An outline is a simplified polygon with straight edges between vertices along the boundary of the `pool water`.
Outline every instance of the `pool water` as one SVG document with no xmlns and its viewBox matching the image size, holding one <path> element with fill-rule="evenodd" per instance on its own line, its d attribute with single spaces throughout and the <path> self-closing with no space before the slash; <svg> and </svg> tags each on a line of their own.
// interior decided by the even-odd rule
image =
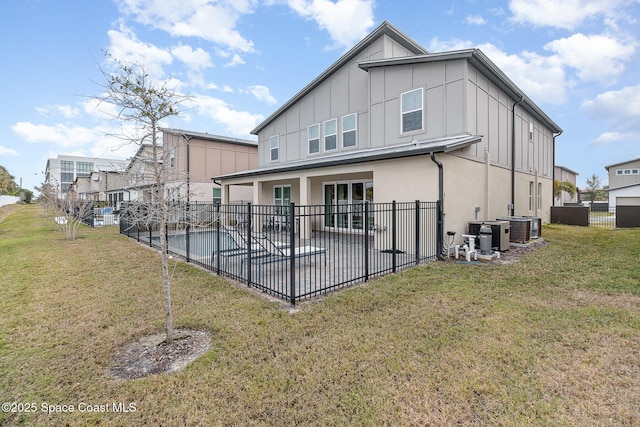
<svg viewBox="0 0 640 427">
<path fill-rule="evenodd" d="M 189 238 L 189 257 L 211 257 L 212 253 L 216 250 L 216 232 L 212 231 L 210 232 L 200 232 L 190 233 Z M 186 234 L 168 235 L 169 251 L 178 254 L 186 254 Z M 237 245 L 226 232 L 220 232 L 220 246 L 222 250 L 229 250 L 238 249 Z M 160 238 L 154 236 L 154 240 Z"/>
</svg>

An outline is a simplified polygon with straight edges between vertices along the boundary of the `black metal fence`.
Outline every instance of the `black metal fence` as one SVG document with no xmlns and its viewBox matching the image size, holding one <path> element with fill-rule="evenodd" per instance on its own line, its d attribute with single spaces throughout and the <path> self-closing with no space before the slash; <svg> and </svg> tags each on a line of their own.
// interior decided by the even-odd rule
<svg viewBox="0 0 640 427">
<path fill-rule="evenodd" d="M 119 224 L 119 212 L 117 211 L 116 202 L 104 201 L 93 201 L 91 202 L 87 202 L 87 206 L 83 207 L 81 215 L 76 215 L 76 217 L 81 216 L 80 220 L 84 223 L 92 227 L 115 226 Z"/>
<path fill-rule="evenodd" d="M 300 206 L 293 204 L 286 206 L 244 204 L 240 205 L 228 205 L 195 203 L 172 206 L 171 218 L 164 231 L 169 252 L 188 261 L 261 290 L 292 304 L 337 289 L 439 258 L 442 240 L 438 230 L 440 202 L 415 202 L 370 203 Z M 133 210 L 129 207 L 122 210 L 119 232 L 160 250 L 160 231 L 156 224 L 143 221 L 141 217 L 126 213 Z"/>
</svg>

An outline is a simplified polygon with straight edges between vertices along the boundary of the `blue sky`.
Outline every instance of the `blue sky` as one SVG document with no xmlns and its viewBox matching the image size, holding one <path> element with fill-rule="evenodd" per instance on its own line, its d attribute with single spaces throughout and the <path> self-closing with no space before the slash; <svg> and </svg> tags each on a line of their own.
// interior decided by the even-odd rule
<svg viewBox="0 0 640 427">
<path fill-rule="evenodd" d="M 584 187 L 586 179 L 595 173 L 607 184 L 605 166 L 640 157 L 640 0 L 477 0 L 416 2 L 359 0 L 12 0 L 4 3 L 0 21 L 0 78 L 4 84 L 0 120 L 0 163 L 29 190 L 42 183 L 47 158 L 63 154 L 127 159 L 135 150 L 109 135 L 120 131 L 120 125 L 98 110 L 94 98 L 100 95 L 103 78 L 99 69 L 109 67 L 102 52 L 108 50 L 115 58 L 144 64 L 155 79 L 170 82 L 178 91 L 195 97 L 166 126 L 221 135 L 254 139 L 248 132 L 385 20 L 432 52 L 472 47 L 480 48 L 565 131 L 557 140 L 555 163 L 579 172 L 578 186 Z"/>
</svg>

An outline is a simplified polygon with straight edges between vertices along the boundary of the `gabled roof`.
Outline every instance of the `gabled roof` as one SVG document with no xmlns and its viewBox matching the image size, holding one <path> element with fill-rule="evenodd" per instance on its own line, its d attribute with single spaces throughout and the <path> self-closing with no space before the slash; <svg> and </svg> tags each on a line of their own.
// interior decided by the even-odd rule
<svg viewBox="0 0 640 427">
<path fill-rule="evenodd" d="M 238 172 L 216 177 L 212 179 L 226 179 L 265 175 L 274 173 L 313 169 L 361 163 L 374 161 L 408 157 L 437 153 L 446 153 L 464 148 L 476 143 L 482 139 L 482 135 L 463 134 L 455 136 L 417 141 L 380 148 L 375 148 L 336 154 L 319 158 L 315 158 L 281 164 L 269 165 L 256 169 Z"/>
<path fill-rule="evenodd" d="M 555 165 L 555 167 L 566 171 L 573 174 L 578 175 L 579 175 L 579 173 L 572 170 L 564 166 L 559 165 Z"/>
<path fill-rule="evenodd" d="M 614 192 L 618 190 L 632 188 L 637 186 L 640 191 L 640 183 L 630 183 L 632 184 L 624 185 L 619 187 L 611 188 L 607 189 L 608 192 Z"/>
<path fill-rule="evenodd" d="M 129 163 L 126 167 L 125 172 L 130 170 L 136 161 L 144 162 L 148 162 L 151 160 L 152 152 L 152 148 L 153 148 L 152 144 L 141 144 L 135 154 L 129 159 Z M 157 160 L 161 163 L 162 159 L 161 158 Z M 159 148 L 161 149 L 161 145 Z M 161 152 L 159 155 L 161 156 Z"/>
<path fill-rule="evenodd" d="M 607 171 L 612 167 L 620 166 L 631 163 L 635 162 L 640 161 L 640 157 L 638 158 L 637 158 L 614 164 L 606 166 L 605 167 L 605 168 Z"/>
<path fill-rule="evenodd" d="M 357 57 L 357 56 L 382 35 L 386 35 L 404 47 L 411 52 L 417 55 L 427 54 L 429 52 L 400 31 L 388 22 L 384 21 L 381 25 L 348 51 L 333 64 L 278 109 L 255 128 L 250 133 L 256 135 L 291 106 L 297 102 L 327 79 L 340 68 Z"/>
<path fill-rule="evenodd" d="M 461 50 L 426 54 L 404 57 L 365 61 L 359 62 L 359 67 L 366 71 L 374 68 L 423 63 L 438 62 L 456 60 L 462 59 L 467 61 L 477 69 L 494 84 L 504 91 L 514 100 L 522 100 L 521 106 L 527 111 L 539 120 L 544 123 L 555 133 L 561 133 L 562 129 L 547 115 L 479 49 L 466 49 Z"/>
<path fill-rule="evenodd" d="M 223 136 L 205 133 L 191 131 L 179 129 L 167 128 L 158 128 L 163 132 L 170 133 L 176 135 L 183 136 L 183 135 L 197 138 L 199 139 L 220 142 L 257 147 L 258 143 L 256 140 L 241 139 L 237 138 Z"/>
</svg>

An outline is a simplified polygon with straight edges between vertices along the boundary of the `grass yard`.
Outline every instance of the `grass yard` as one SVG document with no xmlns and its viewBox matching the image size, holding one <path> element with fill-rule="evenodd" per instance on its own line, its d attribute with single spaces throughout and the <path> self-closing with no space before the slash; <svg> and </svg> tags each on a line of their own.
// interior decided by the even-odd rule
<svg viewBox="0 0 640 427">
<path fill-rule="evenodd" d="M 434 262 L 298 306 L 296 311 L 182 262 L 175 265 L 173 284 L 174 322 L 177 327 L 209 331 L 213 337 L 210 351 L 180 372 L 124 382 L 107 375 L 113 355 L 125 344 L 163 329 L 163 305 L 159 255 L 118 234 L 117 228 L 80 229 L 80 238 L 69 242 L 37 204 L 18 207 L 0 221 L 0 402 L 14 403 L 0 411 L 0 425 L 276 425 L 379 425 L 640 426 L 640 229 L 617 230 L 545 225 L 542 236 L 551 243 L 525 256 L 517 263 L 498 266 L 479 266 Z"/>
</svg>

